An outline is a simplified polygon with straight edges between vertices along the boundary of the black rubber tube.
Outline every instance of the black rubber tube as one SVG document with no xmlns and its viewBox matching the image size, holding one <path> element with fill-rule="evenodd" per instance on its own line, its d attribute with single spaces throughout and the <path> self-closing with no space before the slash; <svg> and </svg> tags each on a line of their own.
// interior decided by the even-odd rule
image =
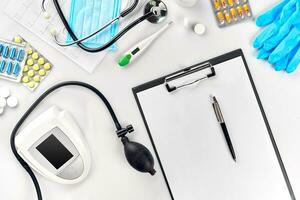
<svg viewBox="0 0 300 200">
<path fill-rule="evenodd" d="M 107 108 L 110 113 L 115 125 L 117 130 L 121 130 L 122 128 L 114 112 L 112 107 L 108 101 L 105 97 L 99 90 L 92 86 L 86 83 L 74 81 L 70 81 L 68 82 L 63 82 L 56 85 L 52 87 L 42 94 L 31 106 L 25 113 L 18 122 L 14 128 L 11 135 L 10 142 L 12 151 L 16 158 L 23 167 L 27 172 L 31 178 L 35 187 L 38 199 L 38 200 L 42 200 L 42 195 L 40 187 L 37 179 L 32 170 L 26 162 L 21 157 L 18 153 L 15 144 L 15 138 L 20 128 L 25 121 L 28 117 L 43 100 L 50 94 L 56 90 L 62 87 L 69 86 L 79 86 L 90 90 L 94 92 L 103 102 Z"/>
</svg>

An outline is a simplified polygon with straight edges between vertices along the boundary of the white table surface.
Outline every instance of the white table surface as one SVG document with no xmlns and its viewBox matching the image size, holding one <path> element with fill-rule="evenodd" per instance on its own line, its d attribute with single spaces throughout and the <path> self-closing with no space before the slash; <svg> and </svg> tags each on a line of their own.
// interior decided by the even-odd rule
<svg viewBox="0 0 300 200">
<path fill-rule="evenodd" d="M 211 58 L 238 48 L 242 48 L 247 60 L 280 151 L 296 196 L 300 199 L 300 103 L 300 71 L 291 75 L 275 72 L 267 63 L 255 59 L 255 51 L 251 46 L 251 42 L 259 30 L 252 21 L 222 29 L 217 27 L 210 4 L 207 0 L 201 0 L 196 7 L 189 9 L 181 8 L 171 0 L 165 0 L 169 8 L 169 19 L 174 21 L 175 25 L 162 36 L 156 42 L 139 60 L 126 69 L 120 69 L 116 63 L 118 57 L 135 43 L 160 27 L 145 22 L 128 34 L 118 44 L 119 50 L 108 55 L 104 61 L 93 74 L 88 74 L 36 37 L 0 12 L 1 38 L 11 38 L 16 34 L 20 34 L 27 38 L 30 42 L 55 64 L 55 68 L 49 76 L 33 94 L 20 85 L 0 80 L 0 85 L 8 86 L 14 95 L 19 98 L 20 104 L 16 110 L 9 109 L 0 119 L 0 198 L 4 200 L 35 199 L 36 194 L 30 178 L 20 165 L 18 164 L 11 151 L 9 141 L 11 132 L 17 121 L 36 98 L 49 87 L 59 82 L 69 80 L 78 80 L 87 82 L 92 84 L 102 91 L 112 103 L 121 122 L 125 124 L 132 123 L 137 131 L 129 136 L 133 139 L 143 143 L 152 149 L 141 117 L 132 94 L 131 88 L 186 66 Z M 155 168 L 159 171 L 155 177 L 144 174 L 137 173 L 129 167 L 125 160 L 120 142 L 114 134 L 115 130 L 108 114 L 105 109 L 92 94 L 85 90 L 72 88 L 59 91 L 49 99 L 34 112 L 33 117 L 49 106 L 56 104 L 72 112 L 84 132 L 92 150 L 93 164 L 90 174 L 86 180 L 80 184 L 68 186 L 53 183 L 38 175 L 43 194 L 45 199 L 61 199 L 68 200 L 83 199 L 94 200 L 98 199 L 113 200 L 155 200 L 166 200 L 171 199 L 157 163 Z M 182 25 L 184 16 L 207 25 L 207 32 L 205 36 L 199 37 Z M 273 0 L 264 1 L 252 0 L 251 5 L 255 15 L 260 13 L 277 1 Z"/>
</svg>

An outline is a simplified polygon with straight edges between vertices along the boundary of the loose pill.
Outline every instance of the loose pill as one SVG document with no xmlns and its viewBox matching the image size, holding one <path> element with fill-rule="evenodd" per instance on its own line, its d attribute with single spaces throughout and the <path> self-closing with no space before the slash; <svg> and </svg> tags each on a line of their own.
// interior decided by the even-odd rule
<svg viewBox="0 0 300 200">
<path fill-rule="evenodd" d="M 10 53 L 10 59 L 14 60 L 15 57 L 17 53 L 17 49 L 16 48 L 12 48 L 11 52 Z"/>
<path fill-rule="evenodd" d="M 10 90 L 6 87 L 0 87 L 0 97 L 6 98 L 10 96 Z"/>
<path fill-rule="evenodd" d="M 2 74 L 5 70 L 6 63 L 5 60 L 2 60 L 0 63 L 0 71 Z"/>
<path fill-rule="evenodd" d="M 220 0 L 221 2 L 222 7 L 225 8 L 227 7 L 227 3 L 226 0 Z"/>
<path fill-rule="evenodd" d="M 250 17 L 251 16 L 250 7 L 248 4 L 245 4 L 243 7 L 245 13 Z"/>
<path fill-rule="evenodd" d="M 37 75 L 35 76 L 34 76 L 33 80 L 36 82 L 40 82 L 41 78 L 41 77 Z"/>
<path fill-rule="evenodd" d="M 25 51 L 24 50 L 20 50 L 17 55 L 17 61 L 22 62 L 25 56 Z"/>
<path fill-rule="evenodd" d="M 28 65 L 25 65 L 23 69 L 23 72 L 28 72 L 29 70 L 29 69 Z"/>
<path fill-rule="evenodd" d="M 4 108 L 0 107 L 0 114 L 1 116 L 4 112 Z"/>
<path fill-rule="evenodd" d="M 3 57 L 8 58 L 10 49 L 8 48 L 10 47 L 6 46 L 3 51 Z"/>
<path fill-rule="evenodd" d="M 225 17 L 223 13 L 224 12 L 218 12 L 217 15 L 218 20 L 221 25 L 225 23 Z"/>
<path fill-rule="evenodd" d="M 33 53 L 33 49 L 32 48 L 28 48 L 27 50 L 27 54 L 30 55 Z"/>
<path fill-rule="evenodd" d="M 34 64 L 33 66 L 33 70 L 37 71 L 41 69 L 40 68 L 39 64 Z"/>
<path fill-rule="evenodd" d="M 24 83 L 28 83 L 29 81 L 29 77 L 28 76 L 24 76 L 22 79 L 23 84 Z"/>
<path fill-rule="evenodd" d="M 45 76 L 46 72 L 44 69 L 41 69 L 39 72 L 40 77 L 41 76 Z"/>
<path fill-rule="evenodd" d="M 11 75 L 13 70 L 13 63 L 11 62 L 9 62 L 7 68 L 6 73 L 9 75 Z"/>
<path fill-rule="evenodd" d="M 39 58 L 39 54 L 36 52 L 32 54 L 32 58 L 35 60 L 37 60 Z"/>
<path fill-rule="evenodd" d="M 34 63 L 33 59 L 28 59 L 27 61 L 27 65 L 32 66 Z"/>
<path fill-rule="evenodd" d="M 4 97 L 0 97 L 0 108 L 2 108 L 6 107 L 7 103 L 5 98 Z"/>
<path fill-rule="evenodd" d="M 216 10 L 220 10 L 221 6 L 221 4 L 220 0 L 214 0 L 214 6 Z"/>
<path fill-rule="evenodd" d="M 232 17 L 236 22 L 238 20 L 238 16 L 237 12 L 235 8 L 231 8 L 233 9 L 230 9 L 230 12 Z"/>
<path fill-rule="evenodd" d="M 21 37 L 18 36 L 14 38 L 14 42 L 20 44 L 24 41 L 23 40 Z"/>
<path fill-rule="evenodd" d="M 7 100 L 7 103 L 8 107 L 13 108 L 17 107 L 18 105 L 18 99 L 15 97 L 14 96 L 10 96 Z"/>
<path fill-rule="evenodd" d="M 27 84 L 30 89 L 31 87 L 31 89 L 35 87 L 35 83 L 31 81 L 32 82 L 30 82 Z"/>
<path fill-rule="evenodd" d="M 50 63 L 46 63 L 44 66 L 45 71 L 46 70 L 50 70 L 51 68 L 51 64 Z"/>
<path fill-rule="evenodd" d="M 35 74 L 36 73 L 32 70 L 30 70 L 29 69 L 28 74 L 29 77 L 33 77 Z"/>
<path fill-rule="evenodd" d="M 13 73 L 17 78 L 21 70 L 20 64 L 18 63 L 16 63 L 14 69 L 13 68 Z"/>
<path fill-rule="evenodd" d="M 45 63 L 45 59 L 43 58 L 39 58 L 38 60 L 38 64 L 43 65 Z"/>
<path fill-rule="evenodd" d="M 240 4 L 240 0 L 235 0 L 236 5 L 237 4 Z"/>
</svg>

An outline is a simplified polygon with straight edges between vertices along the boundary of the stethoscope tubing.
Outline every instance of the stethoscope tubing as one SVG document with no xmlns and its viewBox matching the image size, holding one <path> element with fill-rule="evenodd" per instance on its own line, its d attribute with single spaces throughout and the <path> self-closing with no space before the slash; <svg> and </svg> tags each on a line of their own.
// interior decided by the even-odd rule
<svg viewBox="0 0 300 200">
<path fill-rule="evenodd" d="M 74 41 L 78 41 L 77 45 L 82 49 L 86 51 L 91 53 L 95 53 L 100 52 L 108 48 L 115 43 L 130 30 L 153 15 L 155 14 L 152 12 L 147 13 L 129 24 L 122 30 L 113 38 L 105 44 L 99 47 L 95 48 L 91 48 L 83 44 L 77 37 L 67 21 L 63 12 L 58 2 L 58 0 L 53 0 L 53 2 L 60 18 L 67 31 L 70 35 L 71 37 Z M 124 17 L 131 13 L 136 7 L 139 1 L 140 0 L 135 0 L 133 4 L 127 9 L 121 12 L 120 17 Z"/>
</svg>

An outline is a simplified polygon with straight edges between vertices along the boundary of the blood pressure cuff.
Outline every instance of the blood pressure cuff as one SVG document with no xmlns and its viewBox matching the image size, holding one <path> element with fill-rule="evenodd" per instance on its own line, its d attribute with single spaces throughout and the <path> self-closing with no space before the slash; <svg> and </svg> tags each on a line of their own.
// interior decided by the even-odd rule
<svg viewBox="0 0 300 200">
<path fill-rule="evenodd" d="M 70 10 L 69 17 L 69 22 L 70 26 L 79 40 L 90 35 L 102 27 L 120 14 L 121 4 L 121 0 L 71 0 Z M 101 46 L 109 41 L 117 34 L 119 26 L 118 21 L 116 23 L 108 27 L 101 32 L 81 43 L 89 47 L 94 48 Z M 68 43 L 73 42 L 73 39 L 68 34 L 66 41 Z M 108 49 L 113 50 L 117 49 L 115 44 Z"/>
</svg>

